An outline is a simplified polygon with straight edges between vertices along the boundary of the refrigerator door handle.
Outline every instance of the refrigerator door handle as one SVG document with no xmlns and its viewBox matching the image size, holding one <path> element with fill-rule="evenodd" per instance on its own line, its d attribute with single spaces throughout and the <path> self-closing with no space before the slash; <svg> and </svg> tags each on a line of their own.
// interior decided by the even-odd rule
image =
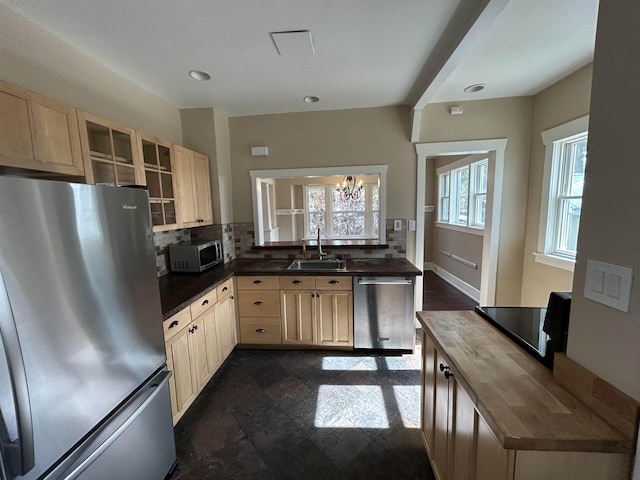
<svg viewBox="0 0 640 480">
<path fill-rule="evenodd" d="M 25 368 L 20 344 L 10 301 L 2 273 L 0 270 L 0 355 L 4 355 L 0 360 L 0 367 L 5 367 L 5 372 L 0 373 L 9 379 L 9 389 L 0 389 L 0 473 L 0 477 L 8 480 L 24 475 L 34 467 L 34 448 L 31 407 Z M 7 419 L 13 420 L 11 424 L 7 424 Z"/>
<path fill-rule="evenodd" d="M 140 405 L 107 439 L 76 467 L 69 473 L 64 476 L 65 480 L 73 480 L 77 478 L 99 458 L 102 453 L 108 449 L 127 429 L 145 410 L 148 406 L 162 390 L 162 387 L 168 382 L 171 375 L 171 371 L 165 371 L 160 374 L 154 379 L 153 390 L 145 400 Z"/>
</svg>

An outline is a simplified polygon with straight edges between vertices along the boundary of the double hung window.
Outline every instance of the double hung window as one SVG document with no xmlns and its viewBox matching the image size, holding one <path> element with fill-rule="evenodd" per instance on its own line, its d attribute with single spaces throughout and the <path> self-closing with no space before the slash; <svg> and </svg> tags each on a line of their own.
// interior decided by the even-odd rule
<svg viewBox="0 0 640 480">
<path fill-rule="evenodd" d="M 438 223 L 483 229 L 485 222 L 487 189 L 488 169 L 488 158 L 477 160 L 474 156 L 474 161 L 460 162 L 438 169 Z"/>
<path fill-rule="evenodd" d="M 307 238 L 315 238 L 319 228 L 322 237 L 339 239 L 352 238 L 377 238 L 379 234 L 379 212 L 380 208 L 379 193 L 379 188 L 377 184 L 365 184 L 358 198 L 346 198 L 342 191 L 334 185 L 305 185 L 305 229 Z"/>
<path fill-rule="evenodd" d="M 581 211 L 585 168 L 587 163 L 588 117 L 582 117 L 559 127 L 543 132 L 542 136 L 546 149 L 546 156 L 538 251 L 535 256 L 538 261 L 572 271 L 577 251 L 577 241 Z"/>
</svg>

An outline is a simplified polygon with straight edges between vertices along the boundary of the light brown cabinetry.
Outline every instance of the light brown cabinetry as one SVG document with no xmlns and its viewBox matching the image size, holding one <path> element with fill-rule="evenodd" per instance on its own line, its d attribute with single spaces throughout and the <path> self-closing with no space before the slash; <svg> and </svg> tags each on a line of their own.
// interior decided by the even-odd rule
<svg viewBox="0 0 640 480">
<path fill-rule="evenodd" d="M 139 133 L 137 139 L 138 156 L 142 159 L 144 168 L 145 182 L 147 186 L 150 199 L 150 207 L 153 230 L 157 232 L 177 229 L 180 222 L 176 205 L 176 195 L 177 191 L 175 177 L 174 147 L 172 144 L 150 135 Z"/>
<path fill-rule="evenodd" d="M 335 277 L 326 276 L 306 277 L 280 276 L 280 283 L 281 308 L 283 344 L 292 344 L 353 347 L 353 314 L 351 286 L 351 277 Z"/>
<path fill-rule="evenodd" d="M 281 331 L 279 285 L 279 276 L 238 276 L 236 279 L 238 291 L 238 309 L 240 340 L 240 344 L 282 344 Z"/>
<path fill-rule="evenodd" d="M 175 177 L 177 185 L 180 215 L 183 227 L 188 227 L 209 225 L 213 223 L 208 157 L 180 146 L 175 145 L 174 149 L 175 159 Z"/>
<path fill-rule="evenodd" d="M 80 134 L 85 170 L 85 176 L 87 183 L 101 185 L 121 186 L 134 185 L 146 185 L 142 163 L 136 143 L 136 134 L 134 130 L 83 111 L 78 111 L 78 118 L 80 129 Z"/>
<path fill-rule="evenodd" d="M 633 450 L 633 444 L 624 446 L 624 438 L 553 381 L 550 372 L 507 339 L 485 321 L 470 312 L 419 312 L 418 316 L 424 329 L 422 339 L 422 360 L 423 364 L 421 428 L 424 443 L 437 480 L 601 480 L 621 480 L 629 477 L 631 455 L 624 450 Z"/>
<path fill-rule="evenodd" d="M 0 165 L 70 175 L 80 176 L 84 174 L 77 115 L 75 108 L 28 90 L 0 81 Z"/>
<path fill-rule="evenodd" d="M 173 421 L 175 425 L 233 349 L 236 343 L 236 329 L 233 288 L 233 280 L 231 279 L 204 295 L 189 306 L 163 322 L 168 368 L 173 374 L 170 380 L 170 389 Z"/>
</svg>

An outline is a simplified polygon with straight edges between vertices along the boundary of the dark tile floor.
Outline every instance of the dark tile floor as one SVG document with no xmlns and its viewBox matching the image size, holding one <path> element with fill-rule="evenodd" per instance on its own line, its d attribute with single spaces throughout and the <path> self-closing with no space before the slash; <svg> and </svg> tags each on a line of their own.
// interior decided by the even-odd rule
<svg viewBox="0 0 640 480">
<path fill-rule="evenodd" d="M 298 480 L 329 479 L 434 479 L 420 436 L 420 345 L 412 355 L 386 355 L 368 353 L 321 351 L 235 350 L 175 428 L 179 465 L 171 480 L 204 479 L 294 479 Z"/>
</svg>

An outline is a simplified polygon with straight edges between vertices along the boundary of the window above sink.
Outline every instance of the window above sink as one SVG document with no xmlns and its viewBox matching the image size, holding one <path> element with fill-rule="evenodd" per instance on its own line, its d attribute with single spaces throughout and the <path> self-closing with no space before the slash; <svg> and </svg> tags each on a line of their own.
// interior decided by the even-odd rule
<svg viewBox="0 0 640 480">
<path fill-rule="evenodd" d="M 363 244 L 383 245 L 385 241 L 386 203 L 386 179 L 387 165 L 333 167 L 250 171 L 253 199 L 254 233 L 256 246 L 301 244 L 308 240 L 310 245 L 315 243 L 315 235 L 308 233 L 321 228 L 322 238 L 331 246 L 351 245 L 355 242 Z M 361 197 L 357 200 L 342 198 L 336 184 L 341 184 L 346 176 L 356 176 L 358 183 L 362 181 Z"/>
</svg>

